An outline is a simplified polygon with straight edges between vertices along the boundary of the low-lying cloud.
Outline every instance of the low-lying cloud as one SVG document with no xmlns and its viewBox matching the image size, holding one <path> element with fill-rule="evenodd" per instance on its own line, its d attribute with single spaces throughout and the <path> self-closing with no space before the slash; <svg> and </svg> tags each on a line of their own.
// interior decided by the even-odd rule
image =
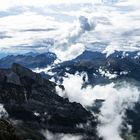
<svg viewBox="0 0 140 140">
<path fill-rule="evenodd" d="M 68 77 L 62 79 L 64 80 L 62 84 L 64 85 L 66 91 L 62 91 L 61 89 L 57 87 L 56 89 L 58 94 L 63 97 L 67 98 L 72 102 L 76 102 L 80 103 L 85 107 L 89 106 L 92 107 L 96 99 L 100 99 L 104 100 L 104 101 L 100 110 L 101 111 L 98 117 L 99 124 L 97 129 L 98 131 L 99 136 L 103 138 L 103 140 L 124 140 L 121 138 L 121 134 L 125 120 L 126 114 L 125 114 L 127 109 L 133 109 L 134 105 L 139 101 L 140 92 L 138 88 L 139 87 L 134 86 L 131 84 L 124 82 L 118 85 L 118 84 L 113 83 L 102 86 L 101 85 L 93 86 L 95 87 L 89 86 L 83 87 L 84 82 L 83 80 L 83 76 L 86 76 L 85 72 L 84 74 L 80 74 L 72 75 L 68 74 Z M 129 128 L 130 127 L 126 128 L 129 129 Z"/>
<path fill-rule="evenodd" d="M 98 127 L 99 137 L 100 135 L 103 139 L 104 140 L 112 140 L 113 137 L 113 140 L 123 140 L 123 138 L 121 138 L 121 134 L 122 134 L 121 130 L 123 129 L 123 122 L 125 122 L 126 114 L 125 114 L 127 109 L 133 109 L 134 105 L 139 101 L 140 92 L 137 87 L 134 87 L 126 83 L 120 87 L 114 90 L 111 95 L 107 97 L 107 98 L 103 104 L 102 109 L 101 107 L 101 112 L 98 119 L 100 123 Z M 126 128 L 129 129 L 129 128 L 130 127 Z"/>
<path fill-rule="evenodd" d="M 81 103 L 84 106 L 92 106 L 95 100 L 98 99 L 105 99 L 114 92 L 115 89 L 112 87 L 114 87 L 114 83 L 112 83 L 108 85 L 102 86 L 98 85 L 94 87 L 90 86 L 88 86 L 85 88 L 83 88 L 84 83 L 83 78 L 86 74 L 77 74 L 73 75 L 69 74 L 66 76 L 68 76 L 67 78 L 63 77 L 63 81 L 62 85 L 64 85 L 65 89 L 65 91 L 63 91 L 58 87 L 56 88 L 57 92 L 60 96 L 70 98 L 68 99 L 72 102 L 76 101 L 75 102 Z"/>
<path fill-rule="evenodd" d="M 65 134 L 61 133 L 62 134 L 58 133 L 60 134 L 54 133 L 56 134 L 49 132 L 51 131 L 45 130 L 47 131 L 43 131 L 44 137 L 45 135 L 46 140 L 81 140 L 82 138 L 82 136 L 69 134 Z"/>
</svg>

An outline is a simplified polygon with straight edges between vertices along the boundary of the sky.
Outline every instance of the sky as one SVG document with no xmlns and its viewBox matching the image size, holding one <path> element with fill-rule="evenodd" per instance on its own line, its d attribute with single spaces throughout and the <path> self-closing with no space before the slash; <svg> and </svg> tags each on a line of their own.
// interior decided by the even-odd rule
<svg viewBox="0 0 140 140">
<path fill-rule="evenodd" d="M 24 53 L 33 51 L 42 53 L 43 52 L 50 51 L 55 52 L 58 56 L 60 60 L 69 60 L 74 58 L 80 54 L 86 49 L 89 49 L 93 51 L 101 51 L 105 53 L 110 54 L 115 50 L 132 51 L 136 51 L 140 50 L 140 0 L 74 0 L 6 0 L 4 1 L 0 0 L 0 53 Z"/>
</svg>

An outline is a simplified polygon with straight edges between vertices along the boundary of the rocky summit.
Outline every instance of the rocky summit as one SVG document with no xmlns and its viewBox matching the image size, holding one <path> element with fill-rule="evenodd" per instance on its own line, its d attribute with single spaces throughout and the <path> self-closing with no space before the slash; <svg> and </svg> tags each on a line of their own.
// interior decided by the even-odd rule
<svg viewBox="0 0 140 140">
<path fill-rule="evenodd" d="M 0 116 L 3 118 L 3 122 L 0 121 L 0 128 L 2 127 L 1 125 L 7 126 L 11 126 L 7 132 L 5 133 L 8 135 L 17 136 L 17 139 L 25 140 L 29 139 L 34 140 L 44 140 L 46 139 L 42 132 L 44 130 L 48 130 L 54 133 L 66 133 L 77 134 L 82 135 L 84 139 L 97 139 L 95 130 L 96 126 L 95 118 L 90 112 L 85 109 L 79 104 L 74 102 L 70 103 L 68 99 L 65 99 L 57 95 L 55 90 L 56 84 L 48 80 L 43 78 L 40 74 L 37 74 L 26 68 L 21 65 L 14 63 L 11 68 L 7 69 L 0 69 L 0 103 L 2 104 L 8 115 Z M 5 136 L 5 140 L 12 140 Z M 10 128 L 13 127 L 14 131 L 10 131 Z M 11 134 L 7 133 L 9 130 Z M 1 130 L 0 132 L 0 138 L 1 136 Z M 7 123 L 10 122 L 11 124 Z"/>
</svg>

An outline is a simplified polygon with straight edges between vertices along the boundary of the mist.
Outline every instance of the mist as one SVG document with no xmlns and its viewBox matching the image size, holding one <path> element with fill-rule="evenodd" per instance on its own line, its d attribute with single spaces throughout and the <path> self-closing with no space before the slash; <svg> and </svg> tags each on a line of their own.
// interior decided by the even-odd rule
<svg viewBox="0 0 140 140">
<path fill-rule="evenodd" d="M 139 100 L 140 91 L 139 90 L 135 85 L 130 84 L 126 82 L 121 82 L 121 84 L 113 83 L 108 84 L 103 86 L 99 85 L 93 87 L 89 85 L 87 87 L 83 88 L 83 84 L 84 84 L 83 78 L 86 74 L 84 73 L 80 74 L 78 73 L 74 75 L 67 74 L 68 78 L 63 78 L 63 84 L 65 88 L 65 91 L 63 91 L 59 88 L 57 87 L 56 89 L 58 94 L 63 97 L 67 98 L 72 102 L 77 102 L 83 105 L 85 108 L 89 106 L 92 107 L 96 99 L 100 99 L 104 100 L 104 101 L 101 108 L 100 109 L 100 114 L 98 115 L 98 119 L 99 123 L 97 129 L 99 137 L 101 137 L 105 140 L 116 140 L 123 140 L 121 137 L 122 130 L 124 126 L 123 125 L 127 116 L 125 114 L 127 109 L 132 109 Z M 128 128 L 125 128 L 129 131 L 131 131 L 129 124 L 128 123 Z"/>
<path fill-rule="evenodd" d="M 81 140 L 82 138 L 82 136 L 69 134 L 62 134 L 64 133 L 58 134 L 57 133 L 55 134 L 50 132 L 50 131 L 47 130 L 42 132 L 46 139 L 47 140 Z"/>
<path fill-rule="evenodd" d="M 112 95 L 107 98 L 103 104 L 103 105 L 101 108 L 101 112 L 98 119 L 100 123 L 98 127 L 99 136 L 103 137 L 104 140 L 112 140 L 113 137 L 113 140 L 123 140 L 120 135 L 121 135 L 121 130 L 122 130 L 124 126 L 123 125 L 123 121 L 124 123 L 127 117 L 126 114 L 126 110 L 129 109 L 131 110 L 139 100 L 140 90 L 139 92 L 138 88 L 131 85 L 127 83 L 125 83 L 120 87 L 115 90 L 117 91 L 112 92 Z M 128 125 L 128 131 L 131 131 L 131 126 Z"/>
</svg>

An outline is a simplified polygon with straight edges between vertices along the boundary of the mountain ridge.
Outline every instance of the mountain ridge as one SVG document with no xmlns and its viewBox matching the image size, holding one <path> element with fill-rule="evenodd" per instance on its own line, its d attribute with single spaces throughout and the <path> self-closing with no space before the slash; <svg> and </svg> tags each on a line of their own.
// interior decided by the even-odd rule
<svg viewBox="0 0 140 140">
<path fill-rule="evenodd" d="M 14 120 L 20 123 L 15 124 L 16 131 L 20 136 L 22 138 L 26 139 L 41 140 L 45 140 L 44 135 L 39 130 L 48 130 L 56 133 L 69 133 L 85 135 L 87 137 L 97 138 L 95 128 L 96 124 L 94 116 L 90 112 L 85 109 L 79 104 L 75 102 L 71 103 L 67 100 L 69 99 L 65 99 L 57 95 L 55 89 L 56 84 L 49 81 L 49 80 L 45 79 L 39 74 L 37 74 L 26 68 L 18 64 L 14 63 L 10 69 L 0 69 L 0 103 L 4 105 L 4 107 L 8 114 L 10 120 Z M 79 124 L 83 124 L 83 128 L 78 127 Z M 88 121 L 88 126 L 87 124 Z"/>
</svg>

